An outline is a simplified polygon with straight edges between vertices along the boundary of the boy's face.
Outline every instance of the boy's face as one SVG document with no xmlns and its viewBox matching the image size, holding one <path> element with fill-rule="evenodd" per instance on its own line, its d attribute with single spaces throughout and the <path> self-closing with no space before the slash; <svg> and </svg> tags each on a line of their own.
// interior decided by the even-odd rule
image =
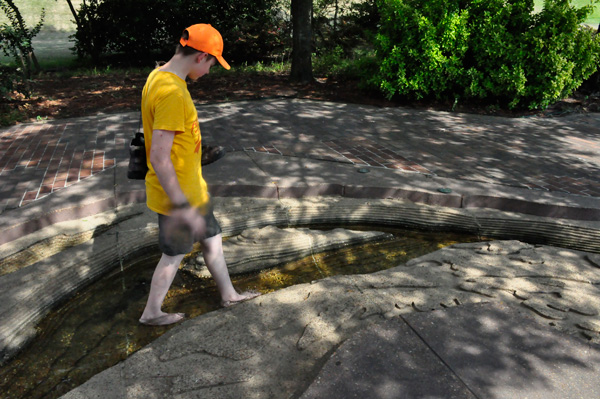
<svg viewBox="0 0 600 399">
<path fill-rule="evenodd" d="M 194 66 L 188 75 L 188 79 L 189 78 L 194 81 L 207 74 L 210 72 L 210 68 L 215 65 L 217 60 L 213 57 L 209 57 L 209 54 L 203 53 L 196 56 L 196 61 Z"/>
</svg>

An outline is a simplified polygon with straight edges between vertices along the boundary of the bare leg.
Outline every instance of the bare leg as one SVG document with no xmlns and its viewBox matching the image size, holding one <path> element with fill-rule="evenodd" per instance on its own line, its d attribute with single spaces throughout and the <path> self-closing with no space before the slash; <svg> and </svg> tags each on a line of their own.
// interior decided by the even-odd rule
<svg viewBox="0 0 600 399">
<path fill-rule="evenodd" d="M 152 278 L 151 287 L 147 303 L 140 319 L 140 323 L 156 325 L 163 325 L 175 323 L 183 319 L 183 315 L 179 313 L 167 314 L 161 310 L 162 304 L 177 272 L 180 263 L 185 255 L 170 256 L 163 254 L 155 270 Z"/>
<path fill-rule="evenodd" d="M 219 233 L 218 235 L 202 240 L 202 251 L 205 262 L 208 269 L 215 281 L 223 302 L 232 304 L 238 302 L 257 296 L 257 293 L 246 292 L 241 294 L 236 291 L 232 284 L 227 267 L 223 253 L 222 244 L 222 237 Z"/>
</svg>

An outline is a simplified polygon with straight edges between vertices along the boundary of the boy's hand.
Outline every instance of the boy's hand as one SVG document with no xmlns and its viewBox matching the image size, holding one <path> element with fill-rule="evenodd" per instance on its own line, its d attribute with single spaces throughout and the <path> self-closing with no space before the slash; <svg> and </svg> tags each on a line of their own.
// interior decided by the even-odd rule
<svg viewBox="0 0 600 399">
<path fill-rule="evenodd" d="M 175 236 L 181 234 L 192 234 L 195 240 L 196 240 L 204 236 L 206 232 L 206 224 L 204 218 L 198 209 L 188 206 L 189 207 L 180 208 L 172 210 L 169 215 L 170 219 L 169 224 L 165 226 L 165 232 L 170 235 Z"/>
</svg>

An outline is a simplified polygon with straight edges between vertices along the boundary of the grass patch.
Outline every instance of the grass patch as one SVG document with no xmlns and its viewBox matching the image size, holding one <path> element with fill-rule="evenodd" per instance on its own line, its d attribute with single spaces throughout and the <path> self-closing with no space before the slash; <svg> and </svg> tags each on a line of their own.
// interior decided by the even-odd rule
<svg viewBox="0 0 600 399">
<path fill-rule="evenodd" d="M 116 76 L 124 78 L 129 77 L 136 77 L 140 75 L 145 76 L 151 72 L 153 68 L 147 67 L 137 67 L 117 68 L 109 66 L 104 67 L 80 67 L 60 69 L 54 72 L 51 76 L 61 79 L 65 79 L 73 77 L 89 77 Z"/>
<path fill-rule="evenodd" d="M 245 62 L 243 65 L 233 66 L 229 72 L 222 68 L 218 68 L 216 72 L 219 73 L 238 73 L 242 74 L 263 73 L 289 73 L 291 69 L 291 62 L 275 62 L 270 64 L 260 62 L 253 64 L 249 65 Z M 211 74 L 213 73 L 213 69 L 211 69 Z"/>
<path fill-rule="evenodd" d="M 570 0 L 570 4 L 577 8 L 581 8 L 590 4 L 594 5 L 594 10 L 592 14 L 590 14 L 584 23 L 593 27 L 597 28 L 600 21 L 600 3 L 596 2 L 596 0 Z M 538 12 L 542 10 L 544 4 L 544 0 L 534 0 L 534 11 Z"/>
<path fill-rule="evenodd" d="M 45 17 L 44 30 L 67 31 L 71 32 L 75 30 L 75 24 L 73 21 L 73 16 L 66 1 L 64 0 L 51 1 L 45 0 L 14 0 L 15 5 L 18 7 L 26 23 L 30 26 L 36 25 L 40 19 L 42 9 L 45 9 L 46 15 Z M 73 5 L 77 11 L 83 0 L 72 0 Z M 0 12 L 0 23 L 4 22 L 8 22 L 4 14 Z"/>
</svg>

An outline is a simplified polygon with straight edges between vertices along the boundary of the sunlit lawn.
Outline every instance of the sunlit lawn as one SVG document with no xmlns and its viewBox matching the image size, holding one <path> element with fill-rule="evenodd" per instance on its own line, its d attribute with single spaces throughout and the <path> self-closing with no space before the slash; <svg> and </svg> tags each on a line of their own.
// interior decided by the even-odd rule
<svg viewBox="0 0 600 399">
<path fill-rule="evenodd" d="M 26 23 L 30 26 L 34 26 L 39 22 L 42 8 L 46 11 L 44 26 L 46 28 L 50 27 L 54 30 L 67 31 L 75 31 L 75 25 L 73 21 L 73 17 L 66 0 L 14 0 L 15 5 L 18 7 Z M 83 0 L 72 0 L 73 6 L 78 9 Z M 6 20 L 4 13 L 0 12 L 0 23 Z"/>
</svg>

